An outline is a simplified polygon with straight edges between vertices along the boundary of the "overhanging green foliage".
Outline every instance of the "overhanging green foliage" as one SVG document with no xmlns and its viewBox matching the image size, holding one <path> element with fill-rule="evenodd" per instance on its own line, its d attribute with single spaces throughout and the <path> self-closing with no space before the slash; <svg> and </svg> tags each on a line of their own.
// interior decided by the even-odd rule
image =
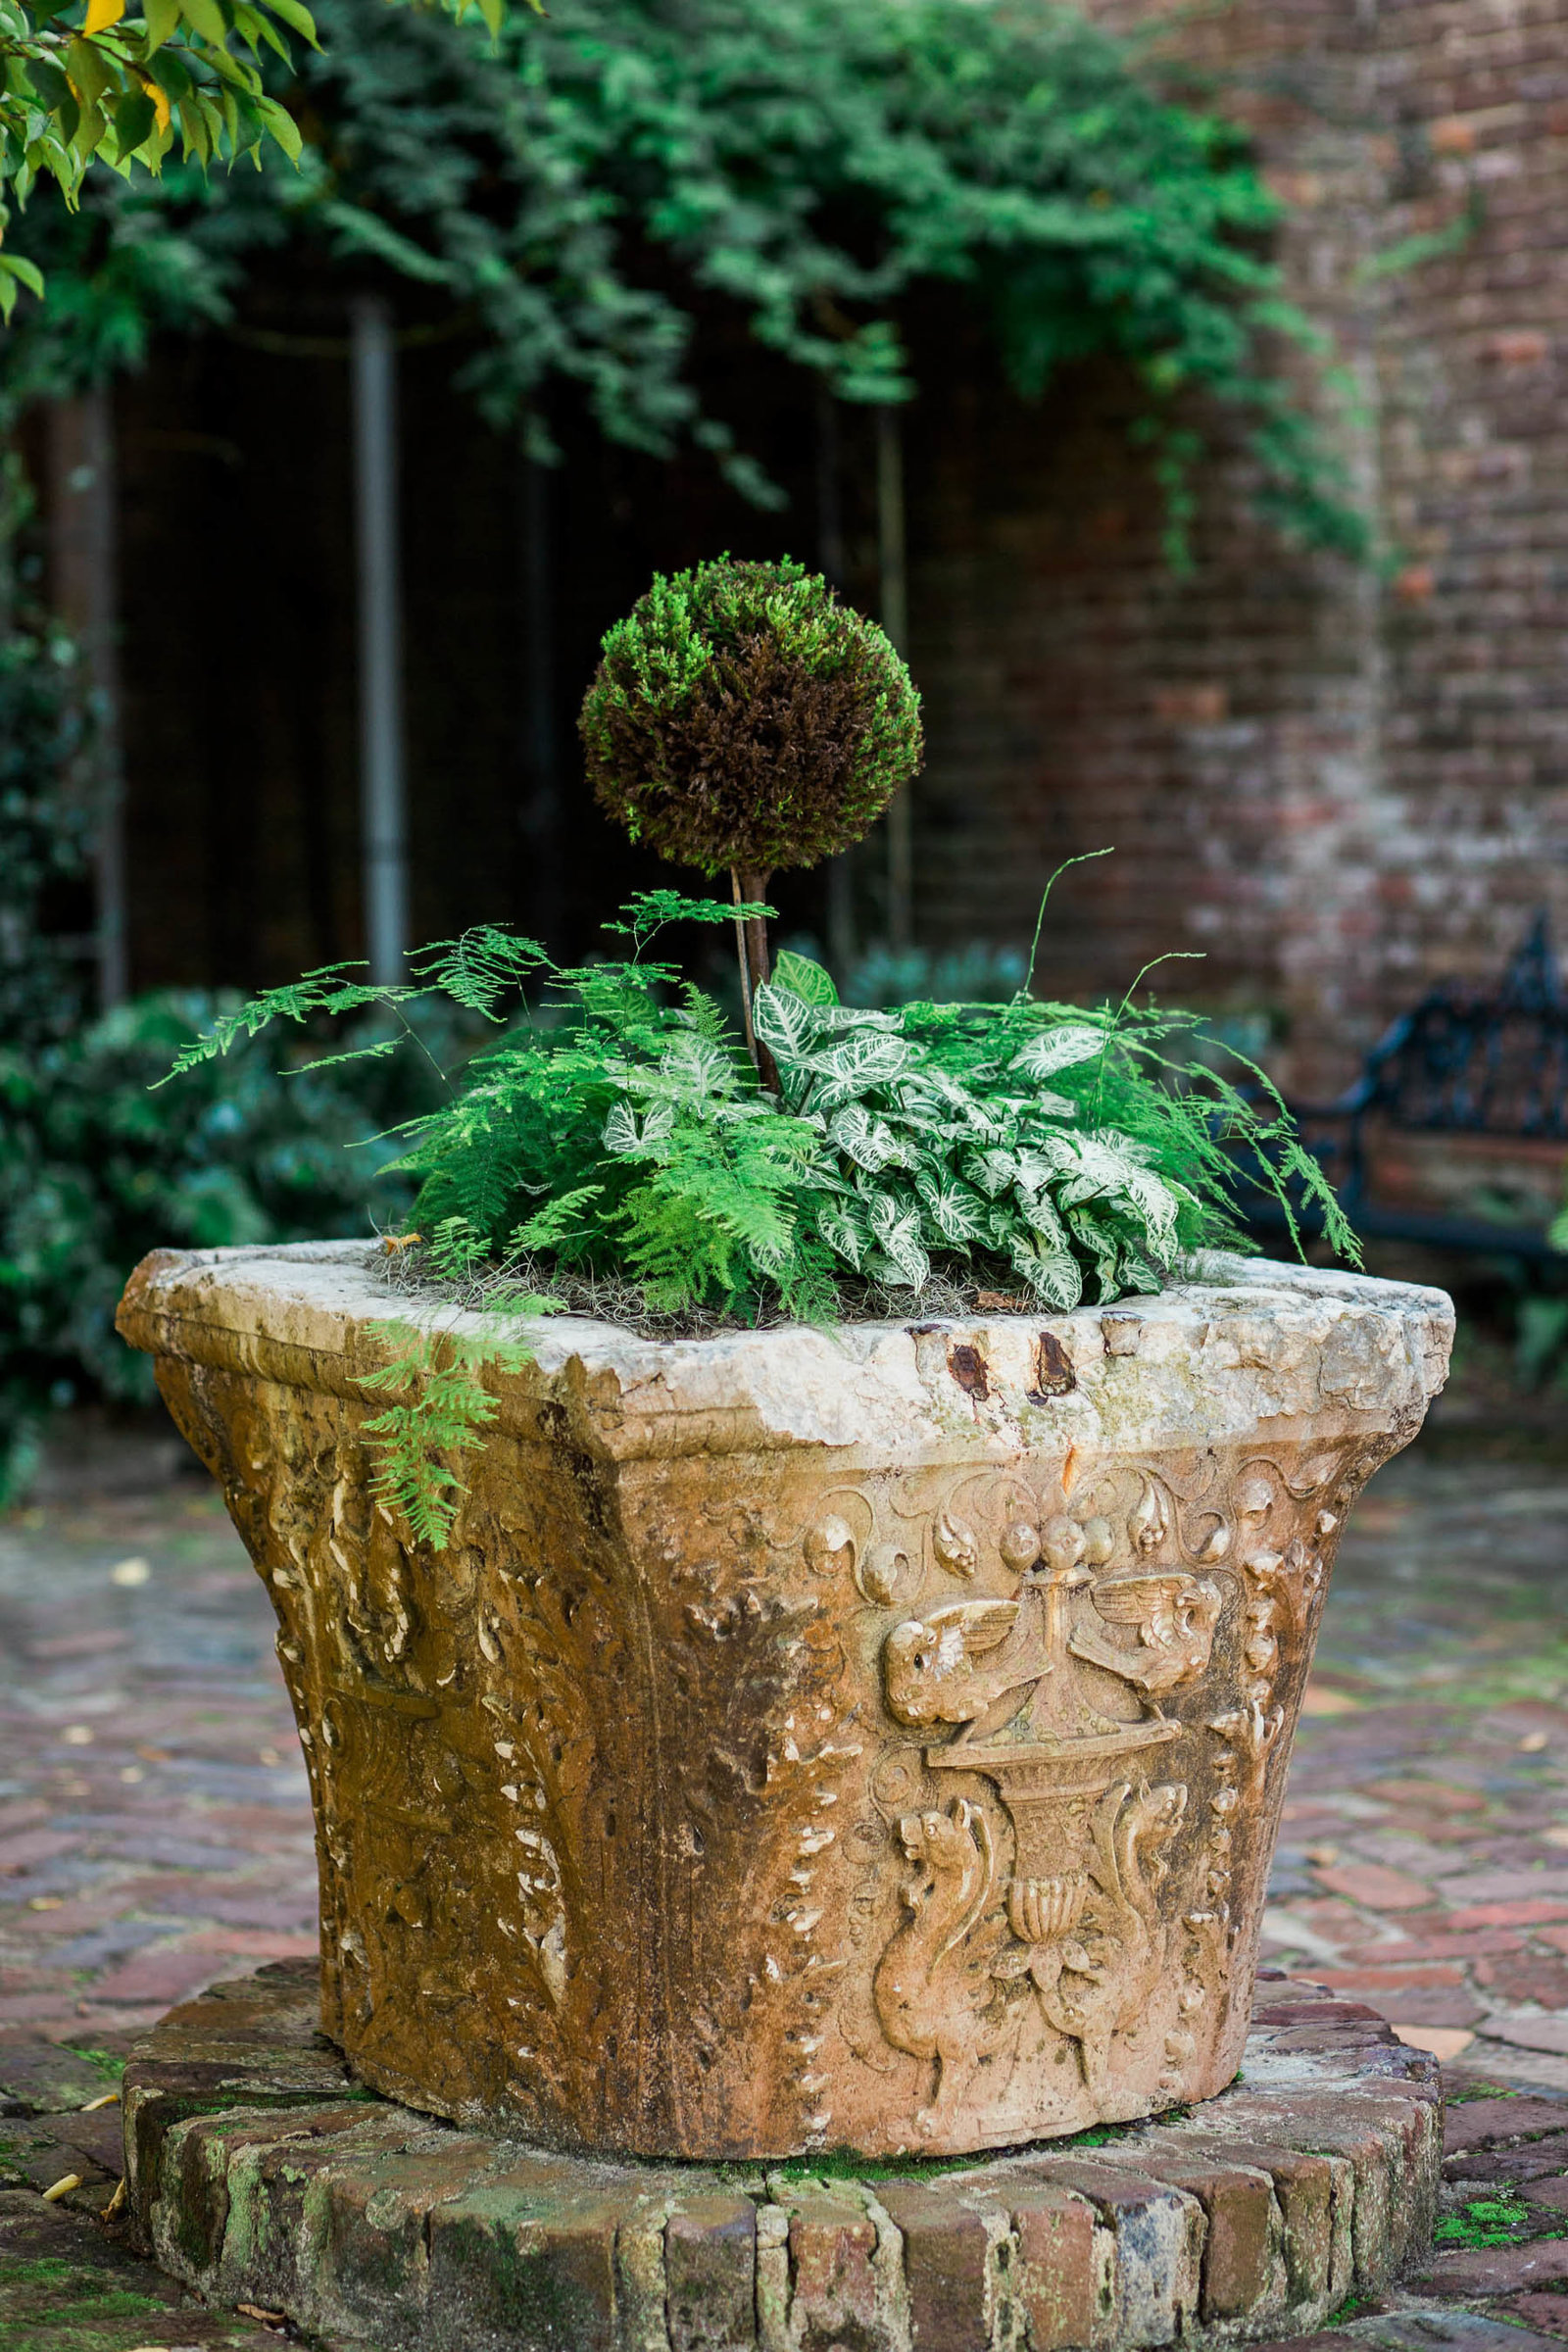
<svg viewBox="0 0 1568 2352">
<path fill-rule="evenodd" d="M 1123 361 L 1141 387 L 1140 422 L 1179 544 L 1191 471 L 1222 432 L 1251 450 L 1262 505 L 1306 537 L 1362 552 L 1365 534 L 1281 349 L 1314 342 L 1267 253 L 1281 208 L 1252 168 L 1240 131 L 1162 98 L 1117 42 L 1064 7 L 912 0 L 560 0 L 545 20 L 512 19 L 498 39 L 377 0 L 321 0 L 322 52 L 301 54 L 300 92 L 313 132 L 300 169 L 211 177 L 172 167 L 161 184 L 89 175 L 86 234 L 35 204 L 15 248 L 47 266 L 68 328 L 40 324 L 58 376 L 128 349 L 127 311 L 183 321 L 227 311 L 247 256 L 288 237 L 402 277 L 424 317 L 462 314 L 478 337 L 462 376 L 488 417 L 548 447 L 546 393 L 564 378 L 611 436 L 656 453 L 699 443 L 754 497 L 773 496 L 738 418 L 713 396 L 708 322 L 738 317 L 761 344 L 854 402 L 900 400 L 912 389 L 899 319 L 910 290 L 944 280 L 967 287 L 994 330 L 1010 381 L 1035 395 L 1066 365 L 1102 353 Z M 24 339 L 5 366 L 39 374 Z"/>
<path fill-rule="evenodd" d="M 10 219 L 8 196 L 24 203 L 39 178 L 52 180 L 72 206 L 94 159 L 127 178 L 158 172 L 173 150 L 202 170 L 246 159 L 259 164 L 265 141 L 296 163 L 301 155 L 301 131 L 286 104 L 269 90 L 264 65 L 281 60 L 285 94 L 293 94 L 294 64 L 288 34 L 316 47 L 315 22 L 302 0 L 145 0 L 138 15 L 122 0 L 88 0 L 80 12 L 72 0 L 0 0 L 0 235 Z M 41 296 L 44 282 L 34 261 L 0 249 L 0 319 L 9 318 L 23 290 Z M 460 19 L 472 7 L 492 31 L 499 28 L 505 0 L 440 0 L 447 12 Z"/>
</svg>

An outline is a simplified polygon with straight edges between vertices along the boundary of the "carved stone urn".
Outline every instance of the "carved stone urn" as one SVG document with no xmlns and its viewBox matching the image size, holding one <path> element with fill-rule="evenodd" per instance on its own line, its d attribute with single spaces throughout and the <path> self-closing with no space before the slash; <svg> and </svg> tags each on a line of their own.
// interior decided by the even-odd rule
<svg viewBox="0 0 1568 2352">
<path fill-rule="evenodd" d="M 400 1310 L 368 1246 L 153 1254 L 127 1287 L 120 1330 L 152 1352 L 173 1417 L 215 1476 L 272 1600 L 315 1801 L 320 1876 L 322 2026 L 366 2083 L 418 2108 L 560 2148 L 715 2160 L 846 2148 L 869 2156 L 958 2153 L 1065 2133 L 1213 2095 L 1234 2078 L 1250 2016 L 1256 1936 L 1293 1734 L 1338 1536 L 1369 1473 L 1414 1435 L 1446 1373 L 1453 1316 L 1442 1293 L 1245 1259 L 1205 1258 L 1194 1282 L 1111 1308 L 651 1342 L 606 1324 L 558 1317 L 522 1327 L 533 1363 L 487 1375 L 498 1408 L 445 1552 L 418 1547 L 372 1494 L 363 1423 L 384 1400 L 363 1386 Z"/>
</svg>

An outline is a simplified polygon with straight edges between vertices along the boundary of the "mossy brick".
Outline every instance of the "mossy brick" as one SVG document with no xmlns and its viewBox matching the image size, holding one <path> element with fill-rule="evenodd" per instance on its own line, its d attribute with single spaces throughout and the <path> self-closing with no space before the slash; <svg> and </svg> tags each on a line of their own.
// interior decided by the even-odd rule
<svg viewBox="0 0 1568 2352">
<path fill-rule="evenodd" d="M 808 2183 L 798 2186 L 781 2199 L 788 2211 L 789 2319 L 792 2345 L 802 2352 L 839 2352 L 840 2347 L 855 2346 L 855 2352 L 893 2352 L 889 2316 L 883 2308 L 875 2263 L 879 2233 L 863 2198 L 852 2189 L 826 2189 Z"/>
<path fill-rule="evenodd" d="M 1198 2199 L 1131 2168 L 1120 2169 L 1051 2156 L 1030 2167 L 1033 2177 L 1088 2196 L 1113 2230 L 1112 2309 L 1106 2333 L 1119 2346 L 1160 2345 L 1185 2332 L 1199 2307 L 1204 2217 Z"/>
<path fill-rule="evenodd" d="M 1333 2099 L 1326 2092 L 1314 2092 L 1310 2112 L 1292 2118 L 1302 2140 L 1314 2153 L 1339 2156 L 1348 2161 L 1353 2177 L 1351 2234 L 1354 2284 L 1362 2287 L 1383 2285 L 1396 2266 L 1396 2214 L 1405 2163 L 1402 2134 L 1374 2119 L 1358 2117 L 1348 2098 Z"/>
<path fill-rule="evenodd" d="M 1288 2292 L 1292 2301 L 1310 2301 L 1330 2292 L 1332 2282 L 1334 2172 L 1328 2156 L 1302 2153 L 1278 2144 L 1226 2139 L 1214 2143 L 1227 2161 L 1260 2171 L 1270 2177 L 1281 2219 Z"/>
<path fill-rule="evenodd" d="M 686 2194 L 664 2224 L 667 2326 L 672 2352 L 749 2352 L 754 2343 L 757 2262 L 756 2209 L 751 2199 L 737 2193 Z"/>
<path fill-rule="evenodd" d="M 583 2190 L 584 2170 L 569 2159 L 542 2155 L 512 2165 L 428 2208 L 428 2281 L 425 2300 L 425 2342 L 457 2352 L 612 2352 L 615 2321 L 615 2239 L 619 2209 L 616 2199 Z"/>
<path fill-rule="evenodd" d="M 1028 2352 L 1059 2352 L 1092 2343 L 1099 2328 L 1100 2306 L 1095 2206 L 1066 2188 L 1038 2183 L 1013 2187 L 998 2182 L 1018 2244 L 1012 2285 L 1023 2316 Z"/>
<path fill-rule="evenodd" d="M 220 2255 L 230 2207 L 229 2151 L 224 2126 L 228 2116 L 186 2118 L 165 2140 L 150 2209 L 152 2244 L 161 2261 L 176 2255 L 186 2276 L 202 2280 L 215 2275 Z"/>
<path fill-rule="evenodd" d="M 1205 2323 L 1239 2319 L 1279 2302 L 1285 2281 L 1284 2264 L 1276 2245 L 1276 2209 L 1269 2172 L 1246 2167 L 1233 2156 L 1229 2162 L 1205 2161 L 1200 2154 L 1185 2160 L 1140 2147 L 1139 2158 L 1156 2178 L 1198 2198 L 1205 2218 L 1200 2279 L 1200 2316 Z"/>
<path fill-rule="evenodd" d="M 428 2284 L 427 2220 L 433 2209 L 483 2182 L 497 2165 L 497 2143 L 466 2134 L 448 2134 L 443 2145 L 432 2132 L 420 2136 L 429 2144 L 379 2151 L 353 2165 L 335 2165 L 320 2182 L 312 2217 L 316 2280 L 325 2324 L 372 2331 L 389 2328 L 422 2308 Z"/>
<path fill-rule="evenodd" d="M 1388 2226 L 1388 2259 L 1396 2270 L 1411 2248 L 1429 2243 L 1436 2217 L 1436 2192 L 1441 2164 L 1442 2123 L 1441 2084 L 1437 2082 L 1381 2086 L 1364 2075 L 1346 2097 L 1347 2112 L 1376 2120 L 1393 2143 L 1389 2175 L 1391 2196 Z"/>
<path fill-rule="evenodd" d="M 246 2113 L 318 2109 L 329 2103 L 330 2089 L 343 2089 L 342 2071 L 323 2098 L 323 2086 L 282 2088 L 275 2075 L 236 2071 L 232 2063 L 161 2063 L 137 2059 L 128 2064 L 122 2089 L 123 2146 L 133 2230 L 143 2244 L 150 2243 L 155 2207 L 164 2193 L 165 2147 L 171 2133 L 194 2119 Z"/>
<path fill-rule="evenodd" d="M 73 2051 L 51 2043 L 27 2040 L 16 2043 L 0 2042 L 0 2115 L 40 2115 L 77 2111 L 110 2086 L 102 2071 Z"/>
<path fill-rule="evenodd" d="M 990 2235 L 982 2217 L 950 2186 L 901 2180 L 877 2182 L 876 2195 L 903 2237 L 903 2260 L 913 2352 L 969 2352 L 990 2340 Z"/>
<path fill-rule="evenodd" d="M 295 2307 L 313 2301 L 322 2178 L 336 2165 L 368 2162 L 400 2120 L 385 2109 L 369 2110 L 356 2102 L 255 2118 L 223 2138 L 231 2204 L 219 2256 L 216 2289 L 230 2299 L 250 2297 L 258 2278 L 262 2280 L 261 2302 Z"/>
</svg>

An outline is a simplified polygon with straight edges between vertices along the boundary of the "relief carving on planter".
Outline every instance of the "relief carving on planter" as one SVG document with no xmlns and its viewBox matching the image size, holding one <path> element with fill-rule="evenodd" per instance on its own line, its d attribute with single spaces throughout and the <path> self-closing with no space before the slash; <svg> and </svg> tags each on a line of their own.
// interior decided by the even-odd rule
<svg viewBox="0 0 1568 2352">
<path fill-rule="evenodd" d="M 978 1532 L 986 1495 L 950 1498 L 931 1521 L 931 1556 L 946 1580 L 1007 1584 L 1011 1593 L 950 1600 L 933 1582 L 930 1605 L 891 1627 L 882 1644 L 882 1701 L 897 1726 L 923 1736 L 926 1787 L 951 1773 L 965 1776 L 954 1799 L 896 1816 L 897 1842 L 913 1871 L 901 1884 L 901 1916 L 872 1973 L 872 2001 L 884 2041 L 931 2069 L 920 2131 L 939 2139 L 985 2063 L 1051 2081 L 1041 2058 L 1069 2056 L 1080 2096 L 1101 2101 L 1125 2060 L 1172 2094 L 1198 2043 L 1191 2022 L 1222 1984 L 1206 1953 L 1203 1904 L 1227 1889 L 1241 1731 L 1205 1758 L 1192 1752 L 1222 1612 L 1237 1605 L 1247 1667 L 1246 1703 L 1265 1709 L 1253 1610 L 1261 1583 L 1231 1555 L 1254 1495 L 1217 1493 L 1193 1511 L 1152 1472 L 1124 1467 L 1093 1480 L 1079 1506 L 1043 1503 L 1012 1482 L 991 1541 Z M 1200 1763 L 1211 1827 L 1174 1862 Z M 1260 1711 L 1265 1760 L 1273 1718 Z"/>
</svg>

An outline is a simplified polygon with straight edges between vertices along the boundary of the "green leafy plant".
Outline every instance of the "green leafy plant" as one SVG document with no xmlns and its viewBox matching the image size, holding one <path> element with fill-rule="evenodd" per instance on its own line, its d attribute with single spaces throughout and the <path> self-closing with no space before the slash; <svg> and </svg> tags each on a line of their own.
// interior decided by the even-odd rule
<svg viewBox="0 0 1568 2352">
<path fill-rule="evenodd" d="M 1297 1177 L 1322 1201 L 1337 1246 L 1354 1258 L 1355 1240 L 1271 1092 L 1263 1111 L 1183 1049 L 1198 1037 L 1196 1016 L 1121 1005 L 1088 1012 L 1015 994 L 1006 1004 L 912 1004 L 882 1012 L 843 1006 L 823 967 L 788 954 L 757 995 L 757 1023 L 776 1061 L 778 1093 L 765 1088 L 714 1002 L 649 950 L 666 922 L 725 923 L 732 907 L 659 890 L 637 898 L 613 929 L 625 945 L 618 959 L 561 968 L 534 943 L 487 926 L 424 952 L 407 987 L 376 991 L 334 970 L 266 994 L 215 1023 L 179 1055 L 176 1071 L 211 1062 L 270 1023 L 379 1004 L 406 1020 L 416 1000 L 444 999 L 500 1026 L 501 1035 L 451 1071 L 442 1102 L 406 1126 L 394 1172 L 416 1181 L 414 1240 L 386 1262 L 418 1310 L 388 1314 L 388 1362 L 371 1380 L 391 1400 L 369 1427 L 381 1494 L 401 1507 L 418 1541 L 444 1544 L 461 1486 L 457 1464 L 494 1416 L 485 1366 L 517 1354 L 514 1315 L 570 1305 L 672 1333 L 773 1320 L 954 1309 L 1000 1286 L 1024 1305 L 1057 1308 L 1161 1287 L 1188 1252 L 1211 1245 L 1244 1246 L 1229 1200 L 1238 1151 L 1256 1153 L 1280 1193 Z M 314 1065 L 324 1070 L 385 1052 L 385 1039 Z M 508 1017 L 527 989 L 543 1000 Z"/>
<path fill-rule="evenodd" d="M 60 0 L 0 0 L 0 190 L 24 203 L 39 177 L 51 177 L 73 206 L 94 158 L 127 177 L 134 167 L 156 173 L 174 145 L 203 168 L 216 159 L 256 158 L 267 139 L 297 161 L 301 134 L 286 107 L 267 91 L 262 64 L 264 46 L 292 68 L 287 32 L 315 45 L 314 20 L 299 0 L 145 0 L 145 14 L 128 15 L 125 0 L 88 0 L 81 18 Z M 26 255 L 0 250 L 0 318 L 10 318 L 20 293 L 43 294 L 42 272 Z M 0 232 L 9 213 L 0 201 Z"/>
<path fill-rule="evenodd" d="M 158 175 L 174 146 L 204 172 L 213 162 L 260 161 L 269 141 L 297 165 L 303 149 L 302 131 L 285 102 L 267 88 L 266 65 L 280 60 L 285 93 L 297 82 L 288 33 L 318 49 L 314 19 L 301 0 L 145 0 L 140 16 L 127 11 L 127 0 L 87 0 L 78 23 L 70 0 L 0 0 L 0 193 L 24 204 L 39 178 L 52 178 L 73 208 L 94 161 L 129 180 L 137 172 Z M 42 297 L 44 278 L 33 260 L 0 250 L 0 319 L 9 319 L 22 291 Z M 471 7 L 493 35 L 500 30 L 506 0 L 439 0 L 447 13 L 461 20 Z M 0 200 L 0 234 L 9 220 L 9 207 Z"/>
</svg>

